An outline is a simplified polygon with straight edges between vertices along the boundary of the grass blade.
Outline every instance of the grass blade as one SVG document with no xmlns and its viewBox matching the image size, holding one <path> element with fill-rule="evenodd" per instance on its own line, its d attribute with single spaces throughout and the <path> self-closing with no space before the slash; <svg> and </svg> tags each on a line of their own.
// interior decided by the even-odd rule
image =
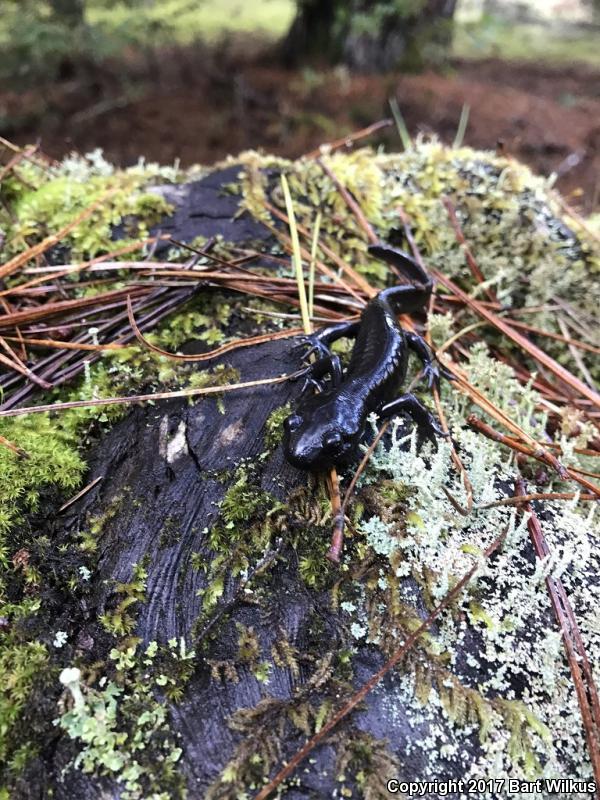
<svg viewBox="0 0 600 800">
<path fill-rule="evenodd" d="M 391 97 L 388 101 L 404 150 L 409 150 L 412 146 L 412 141 L 398 103 L 395 97 Z"/>
<path fill-rule="evenodd" d="M 452 145 L 454 149 L 460 148 L 463 142 L 470 114 L 470 106 L 465 102 L 462 107 L 461 113 L 455 137 Z"/>
<path fill-rule="evenodd" d="M 289 224 L 291 243 L 292 241 L 292 255 L 298 287 L 298 293 L 303 324 L 304 329 L 307 334 L 311 332 L 311 327 L 310 318 L 303 273 L 299 239 L 292 199 L 286 175 L 282 174 L 281 181 Z"/>
</svg>

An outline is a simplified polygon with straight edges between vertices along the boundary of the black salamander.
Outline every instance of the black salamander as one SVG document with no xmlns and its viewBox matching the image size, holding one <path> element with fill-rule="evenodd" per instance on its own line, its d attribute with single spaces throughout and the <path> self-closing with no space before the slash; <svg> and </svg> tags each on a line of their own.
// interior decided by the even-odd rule
<svg viewBox="0 0 600 800">
<path fill-rule="evenodd" d="M 399 285 L 382 290 L 366 305 L 358 322 L 331 325 L 303 338 L 303 346 L 310 348 L 304 355 L 306 382 L 295 410 L 284 422 L 284 448 L 287 460 L 300 469 L 317 471 L 348 464 L 357 458 L 358 445 L 364 432 L 367 416 L 373 411 L 383 418 L 403 413 L 408 414 L 418 426 L 420 439 L 445 435 L 432 415 L 413 394 L 399 394 L 406 377 L 409 350 L 413 351 L 423 363 L 424 378 L 430 388 L 440 377 L 440 370 L 429 347 L 421 337 L 403 329 L 397 320 L 397 314 L 413 312 L 425 306 L 433 289 L 432 279 L 409 255 L 386 245 L 379 244 L 369 247 L 370 254 L 397 268 L 417 285 Z M 330 345 L 341 337 L 356 337 L 348 368 L 343 373 L 338 356 L 331 352 Z M 319 389 L 319 393 L 306 391 L 313 386 Z M 312 364 L 308 361 L 314 352 L 316 359 Z M 452 377 L 441 368 L 445 377 Z"/>
</svg>

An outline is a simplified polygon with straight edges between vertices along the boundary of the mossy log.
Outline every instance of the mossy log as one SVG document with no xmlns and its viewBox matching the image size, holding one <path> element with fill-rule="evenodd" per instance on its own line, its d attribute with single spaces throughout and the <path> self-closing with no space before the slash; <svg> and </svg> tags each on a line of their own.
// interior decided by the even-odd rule
<svg viewBox="0 0 600 800">
<path fill-rule="evenodd" d="M 11 680 L 36 653 L 39 663 L 7 727 L 16 744 L 3 774 L 4 798 L 216 798 L 250 798 L 385 662 L 503 527 L 508 531 L 506 547 L 411 652 L 300 766 L 281 792 L 284 798 L 387 797 L 386 780 L 457 780 L 472 777 L 590 777 L 576 699 L 539 564 L 535 560 L 524 521 L 509 507 L 490 508 L 465 519 L 448 500 L 444 489 L 461 498 L 460 477 L 453 473 L 448 445 L 418 453 L 408 427 L 396 426 L 378 452 L 353 504 L 343 563 L 338 568 L 325 559 L 333 526 L 328 495 L 314 478 L 286 463 L 280 444 L 280 424 L 299 387 L 289 381 L 205 398 L 139 406 L 107 427 L 101 419 L 86 435 L 86 466 L 79 485 L 94 484 L 82 498 L 60 510 L 71 493 L 48 480 L 37 509 L 20 519 L 8 534 L 11 554 L 26 541 L 29 560 L 7 592 L 17 635 L 2 666 Z M 155 227 L 184 242 L 221 235 L 229 242 L 268 249 L 275 244 L 268 230 L 239 206 L 240 197 L 225 190 L 241 171 L 237 164 L 192 182 L 153 189 L 176 208 Z M 599 530 L 575 505 L 537 508 L 561 557 L 562 575 L 578 607 L 584 636 L 593 655 L 599 645 L 593 624 L 598 595 Z M 477 502 L 491 502 L 510 491 L 513 468 L 502 449 L 461 427 L 467 406 L 445 387 L 445 407 L 471 475 Z M 187 376 L 205 369 L 214 378 L 248 381 L 293 371 L 299 363 L 290 338 L 232 352 L 220 360 L 188 368 Z M 510 369 L 474 347 L 469 368 L 477 385 L 492 393 L 525 424 L 533 419 L 534 393 L 514 380 Z M 57 680 L 60 666 L 81 668 L 81 683 L 66 691 Z M 581 268 L 581 241 L 567 229 L 568 252 Z M 232 313 L 225 323 L 229 337 L 245 331 L 243 318 Z M 508 262 L 492 241 L 486 258 Z M 512 195 L 510 186 L 497 190 L 505 209 Z M 494 173 L 500 182 L 510 183 L 509 165 Z M 368 181 L 372 174 L 351 163 L 352 174 Z M 441 787 L 426 796 L 462 796 Z M 48 656 L 20 648 L 36 642 Z M 256 180 L 254 155 L 245 180 Z M 482 157 L 482 177 L 494 170 Z M 563 222 L 546 215 L 553 231 Z M 540 219 L 522 222 L 536 231 Z M 537 194 L 525 188 L 527 202 Z"/>
</svg>

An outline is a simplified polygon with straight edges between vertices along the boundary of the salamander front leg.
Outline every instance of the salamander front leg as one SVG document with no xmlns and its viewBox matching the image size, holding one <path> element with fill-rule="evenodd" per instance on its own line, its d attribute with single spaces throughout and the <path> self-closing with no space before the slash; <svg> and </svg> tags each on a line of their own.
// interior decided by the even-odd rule
<svg viewBox="0 0 600 800">
<path fill-rule="evenodd" d="M 298 377 L 304 377 L 304 382 L 300 393 L 303 394 L 309 389 L 313 387 L 319 391 L 323 391 L 325 387 L 325 383 L 323 380 L 327 374 L 331 376 L 331 381 L 333 386 L 338 386 L 342 379 L 342 370 L 339 358 L 336 354 L 330 353 L 329 355 L 318 359 L 312 363 L 308 364 L 306 368 Z"/>
<path fill-rule="evenodd" d="M 436 436 L 446 437 L 448 435 L 441 428 L 437 420 L 425 406 L 412 394 L 405 394 L 384 406 L 379 414 L 383 417 L 387 418 L 401 414 L 407 414 L 412 417 L 418 428 L 419 432 L 419 442 L 421 445 L 426 438 L 437 444 Z"/>
<path fill-rule="evenodd" d="M 307 367 L 308 380 L 314 379 L 316 382 L 330 372 L 333 385 L 338 386 L 342 379 L 342 370 L 339 357 L 331 351 L 330 346 L 336 340 L 345 337 L 354 337 L 358 332 L 360 322 L 342 322 L 322 329 L 310 334 L 301 337 L 297 348 L 304 349 L 302 360 Z M 314 363 L 310 363 L 310 358 L 313 354 L 318 358 Z"/>
</svg>

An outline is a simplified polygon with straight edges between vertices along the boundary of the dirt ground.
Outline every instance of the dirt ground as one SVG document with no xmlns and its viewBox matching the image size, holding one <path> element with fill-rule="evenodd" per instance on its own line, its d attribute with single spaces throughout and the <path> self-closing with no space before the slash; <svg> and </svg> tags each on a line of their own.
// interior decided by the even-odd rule
<svg viewBox="0 0 600 800">
<path fill-rule="evenodd" d="M 109 158 L 122 166 L 136 161 L 140 155 L 158 162 L 209 163 L 246 148 L 260 148 L 292 158 L 389 115 L 388 98 L 396 96 L 410 132 L 433 132 L 452 142 L 464 103 L 471 109 L 464 142 L 484 150 L 499 146 L 543 174 L 558 173 L 558 187 L 586 214 L 598 209 L 600 202 L 600 72 L 584 65 L 561 67 L 490 60 L 455 62 L 448 71 L 416 75 L 350 76 L 344 69 L 288 71 L 263 57 L 180 52 L 152 58 L 141 74 L 124 76 L 113 68 L 24 93 L 6 92 L 0 95 L 0 116 L 6 122 L 4 134 L 20 144 L 41 138 L 42 149 L 57 158 L 74 149 L 85 152 L 100 146 Z M 369 141 L 395 148 L 400 145 L 395 129 L 388 129 Z"/>
</svg>

